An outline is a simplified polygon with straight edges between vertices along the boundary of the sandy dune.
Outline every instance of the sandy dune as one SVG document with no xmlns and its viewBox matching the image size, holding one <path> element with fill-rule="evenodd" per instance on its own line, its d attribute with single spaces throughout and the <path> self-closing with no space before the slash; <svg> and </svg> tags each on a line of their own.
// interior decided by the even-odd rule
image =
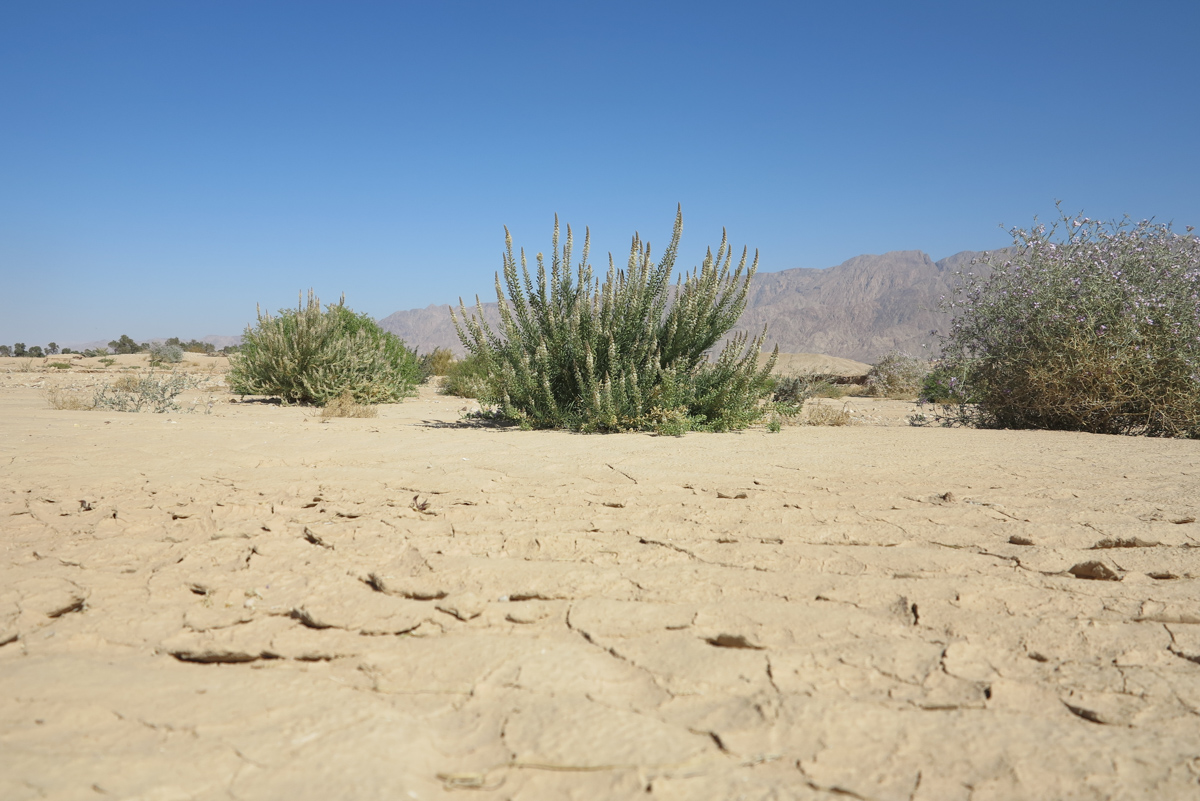
<svg viewBox="0 0 1200 801">
<path fill-rule="evenodd" d="M 215 377 L 184 401 L 193 412 L 162 415 L 50 410 L 43 396 L 47 385 L 103 379 L 72 371 L 0 373 L 0 799 L 602 799 L 1197 799 L 1200 786 L 1200 443 L 1053 433 L 909 428 L 904 403 L 853 399 L 859 425 L 663 438 L 641 435 L 586 436 L 473 426 L 459 421 L 465 402 L 424 389 L 418 400 L 382 408 L 379 418 L 323 421 L 310 410 L 231 401 Z"/>
</svg>

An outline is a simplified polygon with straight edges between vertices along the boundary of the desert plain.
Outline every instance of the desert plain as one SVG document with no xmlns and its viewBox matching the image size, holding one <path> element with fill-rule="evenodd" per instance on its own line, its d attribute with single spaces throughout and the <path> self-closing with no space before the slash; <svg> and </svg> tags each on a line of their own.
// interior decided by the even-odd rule
<svg viewBox="0 0 1200 801">
<path fill-rule="evenodd" d="M 366 419 L 323 419 L 315 410 L 232 396 L 223 384 L 224 358 L 192 357 L 185 366 L 200 382 L 170 414 L 51 409 L 49 388 L 92 385 L 147 366 L 137 356 L 105 366 L 83 358 L 58 371 L 41 360 L 0 360 L 0 799 L 30 799 L 848 799 L 1198 799 L 1200 788 L 1200 441 L 909 426 L 909 402 L 845 399 L 853 424 L 668 437 L 523 431 L 463 418 L 475 405 L 429 388 Z"/>
</svg>

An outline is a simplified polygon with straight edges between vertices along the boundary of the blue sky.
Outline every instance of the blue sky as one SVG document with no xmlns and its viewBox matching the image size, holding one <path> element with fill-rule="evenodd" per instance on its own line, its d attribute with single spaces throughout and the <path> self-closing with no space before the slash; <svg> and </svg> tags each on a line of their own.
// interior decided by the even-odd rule
<svg viewBox="0 0 1200 801">
<path fill-rule="evenodd" d="M 831 266 L 859 254 L 918 248 L 936 257 L 1008 244 L 1002 228 L 1054 215 L 1054 201 L 1097 218 L 1131 215 L 1200 226 L 1200 112 L 1198 106 L 1200 3 L 1194 2 L 660 2 L 168 2 L 9 0 L 0 5 L 0 343 L 37 343 L 240 333 L 256 310 L 292 305 L 306 288 L 376 316 L 480 293 L 491 300 L 506 224 L 526 251 L 548 250 L 553 217 L 592 230 L 594 265 L 624 254 L 635 229 L 662 249 L 679 202 L 686 222 L 679 267 L 694 266 L 727 226 L 732 242 L 760 249 L 762 271 Z"/>
</svg>

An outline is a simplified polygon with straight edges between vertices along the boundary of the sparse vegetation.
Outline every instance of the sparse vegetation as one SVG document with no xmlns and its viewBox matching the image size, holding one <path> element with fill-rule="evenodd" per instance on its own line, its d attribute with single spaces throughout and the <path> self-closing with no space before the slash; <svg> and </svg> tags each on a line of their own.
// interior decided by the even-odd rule
<svg viewBox="0 0 1200 801">
<path fill-rule="evenodd" d="M 174 372 L 160 379 L 152 375 L 140 376 L 131 374 L 121 376 L 113 382 L 100 387 L 95 391 L 93 407 L 121 412 L 139 412 L 144 409 L 157 413 L 164 413 L 181 409 L 174 399 L 180 394 L 195 385 L 195 381 L 187 375 Z"/>
<path fill-rule="evenodd" d="M 487 372 L 481 358 L 469 354 L 466 358 L 458 360 L 451 364 L 439 389 L 440 394 L 457 396 L 467 398 L 478 398 L 487 390 Z"/>
<path fill-rule="evenodd" d="M 929 371 L 929 364 L 925 361 L 900 351 L 893 350 L 882 357 L 869 371 L 866 381 L 864 394 L 873 397 L 881 397 L 902 400 L 915 400 L 921 392 L 924 380 Z"/>
<path fill-rule="evenodd" d="M 815 426 L 844 426 L 852 424 L 853 420 L 851 413 L 844 403 L 841 408 L 819 402 L 807 406 L 805 424 Z"/>
<path fill-rule="evenodd" d="M 453 353 L 449 348 L 436 347 L 433 351 L 419 356 L 419 362 L 421 379 L 423 383 L 436 376 L 446 376 L 456 363 Z"/>
<path fill-rule="evenodd" d="M 378 410 L 376 406 L 358 403 L 354 399 L 352 393 L 347 390 L 325 404 L 321 411 L 321 418 L 369 418 L 378 416 Z"/>
<path fill-rule="evenodd" d="M 46 391 L 47 401 L 52 408 L 58 410 L 91 410 L 96 407 L 94 394 L 85 394 L 76 388 L 67 388 L 55 386 L 49 386 Z"/>
<path fill-rule="evenodd" d="M 71 364 L 62 362 L 53 362 L 48 364 L 48 367 L 55 369 L 62 370 L 66 370 L 71 368 Z"/>
<path fill-rule="evenodd" d="M 110 357 L 102 358 L 98 361 L 106 367 L 108 367 L 114 364 L 116 360 Z"/>
<path fill-rule="evenodd" d="M 149 359 L 151 364 L 177 364 L 182 362 L 184 350 L 177 344 L 173 344 L 169 341 L 162 343 L 154 343 L 149 346 Z"/>
<path fill-rule="evenodd" d="M 1055 225 L 1012 230 L 1016 255 L 1003 261 L 985 259 L 986 275 L 964 274 L 957 294 L 946 303 L 956 315 L 943 345 L 944 357 L 933 394 L 948 394 L 961 405 L 958 413 L 943 418 L 988 427 L 1075 430 L 1099 433 L 1200 437 L 1200 238 L 1149 221 L 1105 223 L 1063 215 Z"/>
<path fill-rule="evenodd" d="M 735 270 L 730 271 L 732 253 L 724 236 L 715 256 L 710 250 L 700 268 L 671 285 L 670 281 L 682 227 L 682 216 L 677 214 L 672 239 L 657 265 L 651 259 L 650 248 L 634 235 L 626 268 L 618 271 L 609 256 L 609 270 L 602 285 L 588 262 L 590 234 L 585 234 L 581 258 L 572 278 L 573 235 L 569 226 L 561 251 L 556 218 L 549 270 L 538 253 L 536 277 L 531 277 L 523 250 L 519 268 L 507 230 L 502 287 L 499 274 L 496 280 L 501 332 L 494 334 L 481 313 L 469 316 L 463 303 L 453 320 L 461 340 L 487 377 L 479 400 L 524 427 L 606 432 L 641 430 L 677 435 L 689 430 L 724 430 L 746 427 L 764 416 L 762 401 L 770 392 L 774 353 L 762 370 L 757 363 L 763 337 L 735 336 L 711 365 L 705 355 L 736 322 L 745 306 L 748 284 L 757 267 L 757 259 L 747 268 L 747 250 Z"/>
<path fill-rule="evenodd" d="M 323 312 L 319 299 L 310 290 L 306 304 L 302 301 L 296 309 L 283 309 L 275 316 L 259 311 L 257 325 L 246 329 L 240 352 L 232 358 L 228 382 L 234 393 L 279 397 L 285 404 L 300 403 L 323 405 L 346 392 L 358 403 L 372 404 L 398 401 L 414 392 L 419 376 L 416 357 L 396 336 L 383 330 L 368 315 L 355 313 L 341 302 L 329 305 Z"/>
</svg>

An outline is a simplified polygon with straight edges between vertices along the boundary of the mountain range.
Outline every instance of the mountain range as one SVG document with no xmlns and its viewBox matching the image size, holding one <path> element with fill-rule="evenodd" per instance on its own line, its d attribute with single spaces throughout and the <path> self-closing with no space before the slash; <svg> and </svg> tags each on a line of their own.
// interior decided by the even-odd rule
<svg viewBox="0 0 1200 801">
<path fill-rule="evenodd" d="M 820 353 L 872 363 L 893 349 L 916 355 L 937 353 L 940 332 L 945 330 L 950 317 L 938 308 L 941 297 L 951 294 L 957 271 L 966 269 L 983 252 L 967 251 L 936 261 L 924 252 L 915 250 L 854 257 L 837 266 L 823 269 L 797 268 L 772 273 L 758 272 L 752 280 L 745 310 L 736 329 L 756 335 L 767 325 L 766 350 L 778 344 L 781 352 Z M 425 353 L 438 346 L 463 354 L 446 305 L 433 305 L 424 308 L 396 312 L 378 321 L 382 327 L 400 336 L 409 346 Z M 497 304 L 484 303 L 484 316 L 494 325 L 498 320 Z"/>
</svg>

